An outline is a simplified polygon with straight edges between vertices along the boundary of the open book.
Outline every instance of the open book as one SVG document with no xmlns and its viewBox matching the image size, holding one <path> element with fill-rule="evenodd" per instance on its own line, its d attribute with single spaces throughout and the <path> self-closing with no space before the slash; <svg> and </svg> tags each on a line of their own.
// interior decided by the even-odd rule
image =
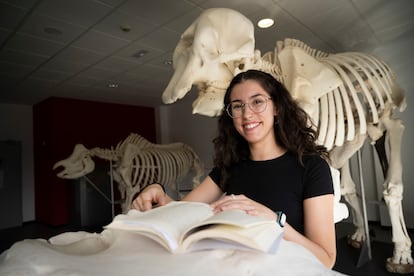
<svg viewBox="0 0 414 276">
<path fill-rule="evenodd" d="M 129 211 L 127 215 L 119 215 L 108 225 L 105 228 L 131 231 L 149 237 L 161 244 L 172 253 L 181 253 L 199 250 L 225 248 L 257 250 L 262 252 L 271 253 L 275 253 L 283 234 L 283 230 L 275 221 L 255 216 L 248 215 L 244 212 L 237 210 L 229 210 L 214 214 L 212 208 L 206 203 L 178 201 L 180 202 L 172 202 L 166 205 L 145 212 L 141 212 L 133 209 Z"/>
</svg>

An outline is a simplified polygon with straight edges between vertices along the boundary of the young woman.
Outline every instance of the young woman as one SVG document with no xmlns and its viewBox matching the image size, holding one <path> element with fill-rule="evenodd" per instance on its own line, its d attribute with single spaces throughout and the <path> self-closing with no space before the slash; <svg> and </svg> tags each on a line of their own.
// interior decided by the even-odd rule
<svg viewBox="0 0 414 276">
<path fill-rule="evenodd" d="M 251 215 L 265 217 L 280 221 L 286 215 L 288 221 L 284 225 L 284 239 L 298 243 L 308 249 L 328 268 L 332 268 L 336 258 L 336 242 L 333 212 L 333 186 L 329 166 L 327 162 L 328 154 L 325 148 L 316 144 L 316 133 L 309 123 L 308 115 L 298 106 L 284 86 L 269 74 L 254 70 L 249 70 L 234 77 L 227 90 L 224 99 L 225 108 L 218 121 L 218 135 L 213 141 L 215 146 L 214 167 L 207 178 L 182 200 L 210 203 L 215 212 L 231 209 L 240 209 Z M 163 190 L 161 185 L 153 184 L 145 188 L 133 202 L 133 207 L 142 211 L 151 209 L 154 202 L 163 205 L 172 200 Z"/>
</svg>

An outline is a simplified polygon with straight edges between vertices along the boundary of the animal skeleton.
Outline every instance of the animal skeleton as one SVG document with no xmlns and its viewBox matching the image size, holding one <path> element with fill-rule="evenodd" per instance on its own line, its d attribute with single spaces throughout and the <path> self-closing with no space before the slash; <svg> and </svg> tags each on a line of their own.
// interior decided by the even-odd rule
<svg viewBox="0 0 414 276">
<path fill-rule="evenodd" d="M 174 52 L 173 61 L 175 72 L 163 95 L 163 102 L 172 103 L 186 95 L 193 84 L 199 88 L 199 95 L 193 104 L 193 113 L 209 116 L 216 116 L 222 113 L 225 90 L 233 76 L 242 71 L 256 69 L 270 73 L 284 84 L 308 114 L 318 131 L 318 141 L 327 147 L 330 152 L 333 167 L 341 170 L 341 187 L 342 193 L 353 209 L 356 231 L 351 238 L 359 243 L 365 238 L 363 227 L 363 219 L 355 187 L 349 168 L 349 160 L 363 145 L 368 136 L 374 144 L 387 132 L 390 150 L 389 168 L 384 168 L 385 178 L 383 195 L 391 218 L 394 247 L 393 257 L 387 260 L 387 269 L 391 272 L 405 273 L 414 271 L 413 259 L 411 255 L 411 242 L 406 229 L 402 208 L 402 195 L 403 191 L 401 153 L 401 140 L 404 128 L 402 121 L 392 118 L 394 109 L 399 108 L 402 112 L 406 106 L 404 91 L 396 83 L 395 76 L 386 63 L 370 55 L 356 52 L 329 54 L 312 48 L 300 41 L 292 39 L 277 42 L 275 50 L 262 56 L 259 50 L 254 49 L 253 24 L 245 17 L 234 10 L 226 9 L 210 9 L 203 12 L 185 31 Z"/>
<path fill-rule="evenodd" d="M 118 143 L 115 149 L 111 149 L 93 148 L 89 150 L 84 146 L 80 144 L 76 145 L 72 154 L 66 159 L 56 162 L 52 168 L 55 169 L 62 166 L 64 169 L 57 174 L 58 177 L 68 179 L 74 179 L 85 175 L 93 171 L 95 166 L 92 157 L 96 156 L 102 159 L 115 162 L 114 167 L 113 175 L 123 200 L 122 207 L 123 213 L 126 213 L 130 208 L 134 196 L 147 185 L 154 183 L 161 183 L 174 189 L 173 185 L 188 174 L 193 168 L 195 175 L 192 182 L 194 186 L 198 184 L 200 178 L 204 173 L 203 167 L 196 153 L 187 145 L 182 143 L 164 144 L 154 144 L 148 141 L 140 135 L 132 133 L 124 140 Z"/>
</svg>

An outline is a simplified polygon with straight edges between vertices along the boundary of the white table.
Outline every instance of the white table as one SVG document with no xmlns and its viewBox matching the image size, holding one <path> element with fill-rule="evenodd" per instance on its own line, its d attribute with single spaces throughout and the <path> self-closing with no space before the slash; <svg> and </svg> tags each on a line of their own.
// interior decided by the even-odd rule
<svg viewBox="0 0 414 276">
<path fill-rule="evenodd" d="M 0 255 L 0 275 L 141 275 L 163 275 L 176 276 L 195 275 L 200 276 L 229 275 L 344 275 L 327 269 L 306 249 L 294 243 L 282 240 L 278 251 L 275 255 L 254 252 L 229 249 L 221 249 L 173 255 L 169 253 L 161 246 L 149 239 L 136 234 L 117 230 L 105 230 L 101 233 L 69 232 L 51 238 L 50 242 L 43 239 L 29 239 L 15 243 L 11 248 Z"/>
</svg>

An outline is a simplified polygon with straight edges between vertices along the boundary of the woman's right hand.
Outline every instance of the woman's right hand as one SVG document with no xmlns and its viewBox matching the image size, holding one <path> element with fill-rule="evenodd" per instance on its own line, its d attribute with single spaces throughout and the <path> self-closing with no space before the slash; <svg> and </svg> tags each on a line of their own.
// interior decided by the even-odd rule
<svg viewBox="0 0 414 276">
<path fill-rule="evenodd" d="M 155 183 L 149 185 L 142 190 L 138 196 L 133 200 L 132 204 L 132 208 L 134 208 L 141 211 L 146 211 L 152 209 L 153 205 L 153 204 L 157 204 L 161 206 L 166 204 L 167 203 L 172 200 L 165 194 L 163 187 L 159 184 Z"/>
</svg>

